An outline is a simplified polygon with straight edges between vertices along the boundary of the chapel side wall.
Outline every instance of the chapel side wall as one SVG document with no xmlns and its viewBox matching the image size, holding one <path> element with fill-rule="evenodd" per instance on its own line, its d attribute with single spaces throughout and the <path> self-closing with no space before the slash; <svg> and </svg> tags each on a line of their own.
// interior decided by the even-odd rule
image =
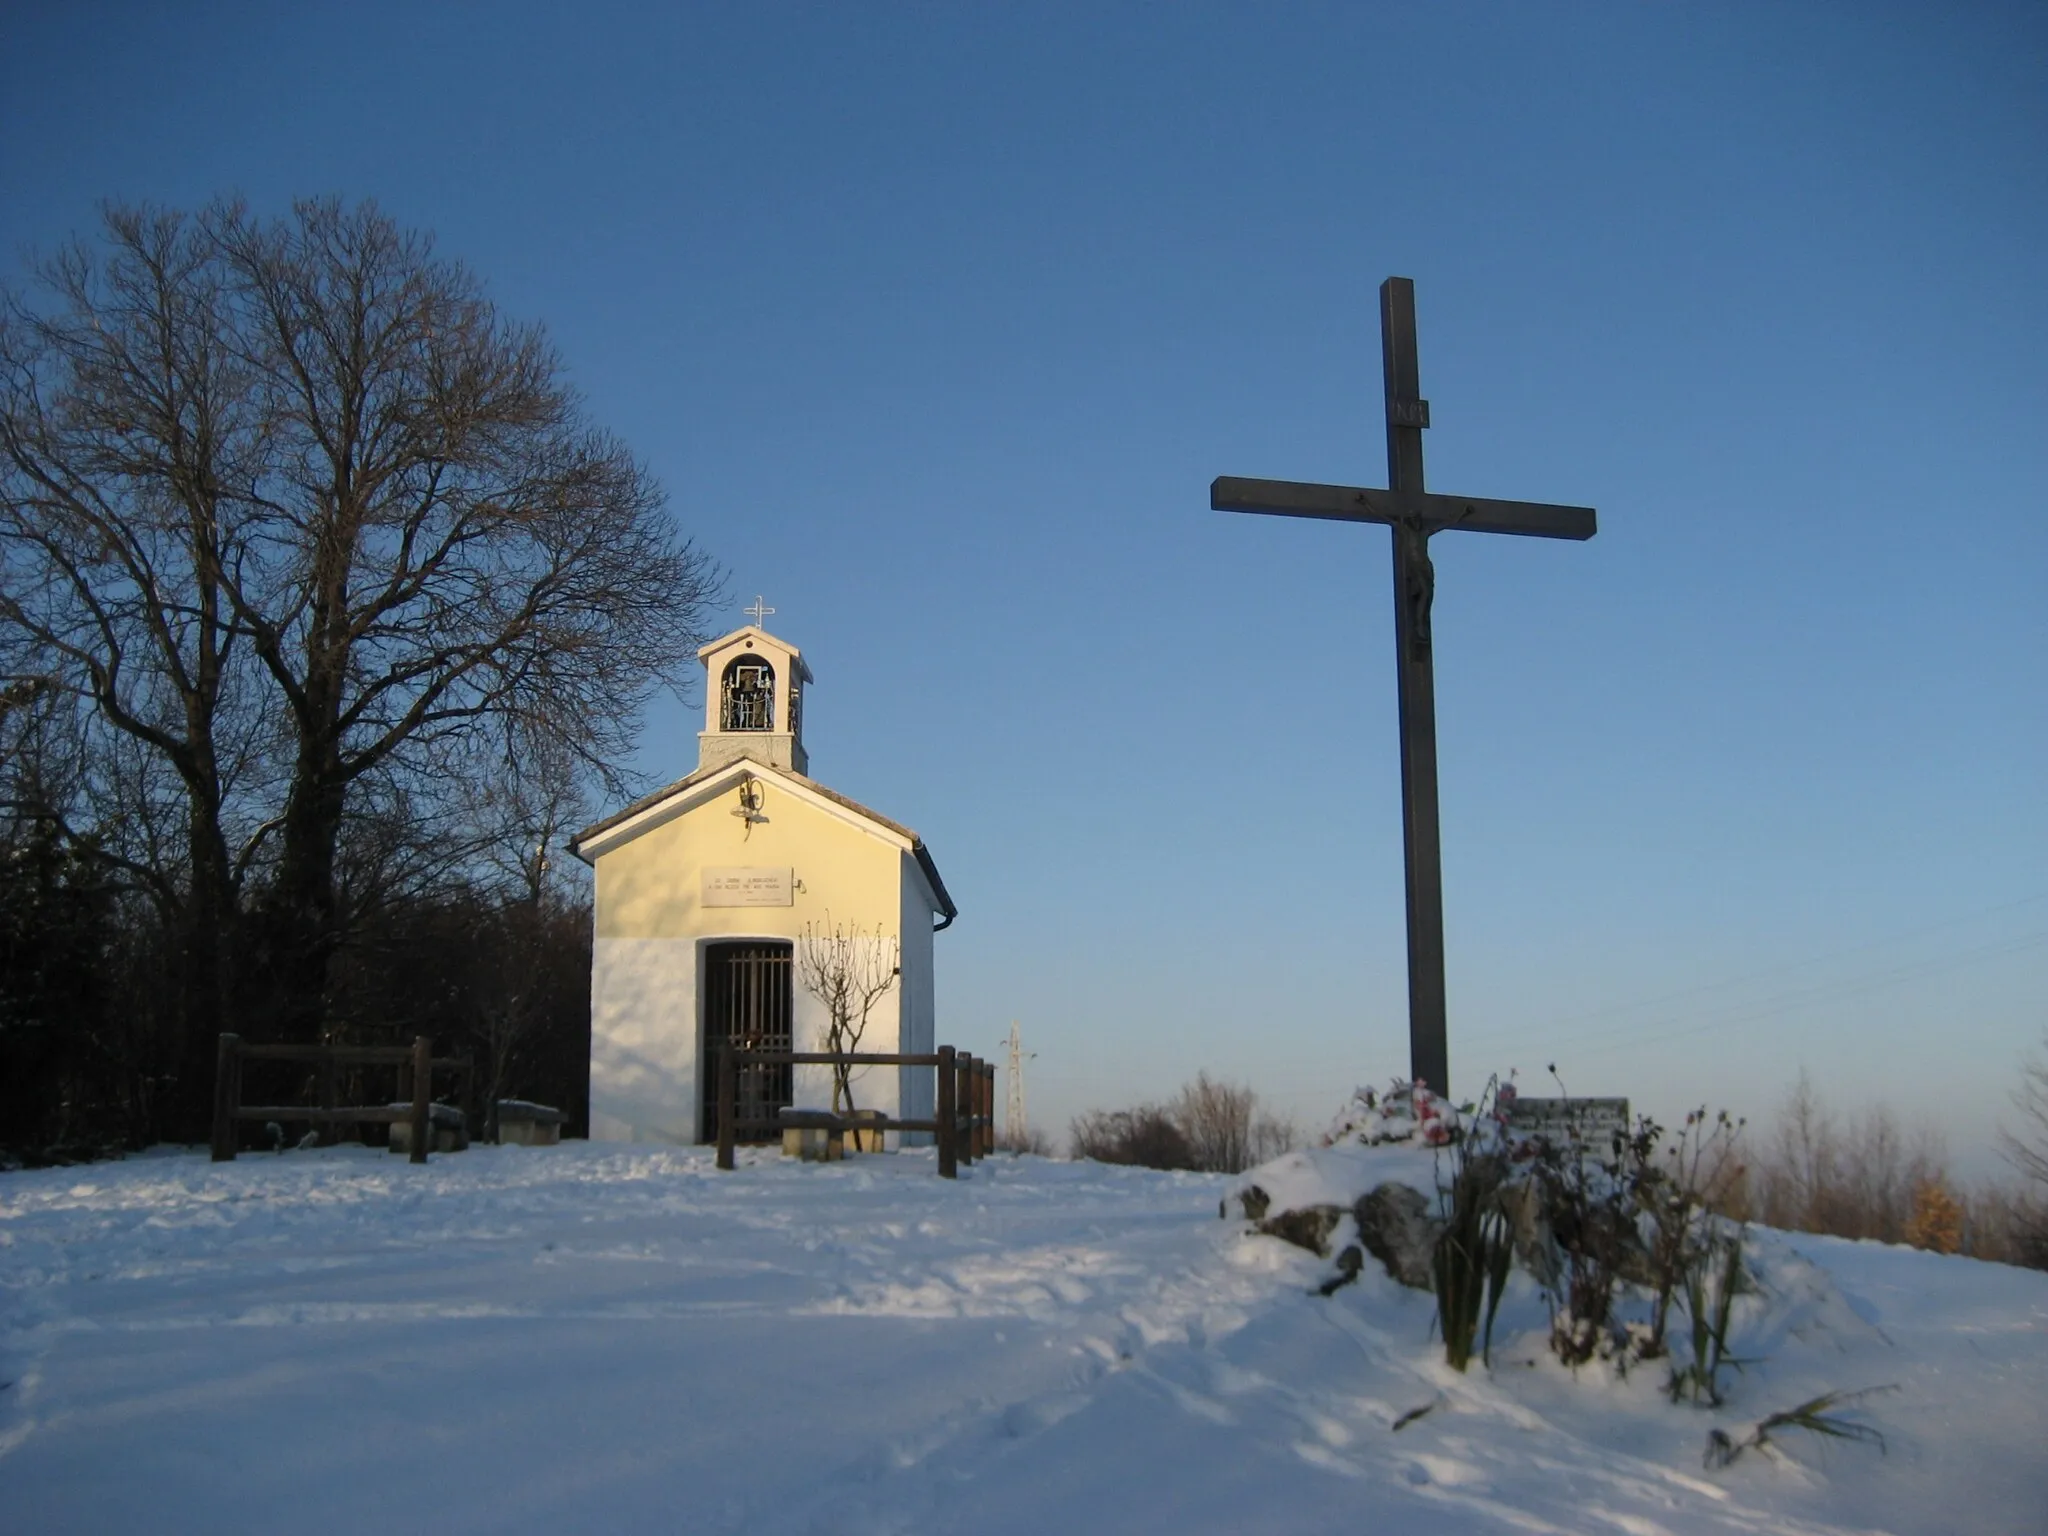
<svg viewBox="0 0 2048 1536">
<path fill-rule="evenodd" d="M 732 814 L 737 796 L 723 794 L 678 814 L 596 859 L 596 932 L 593 952 L 591 1138 L 692 1143 L 702 1138 L 701 965 L 706 944 L 729 939 L 780 939 L 800 946 L 805 923 L 839 923 L 895 937 L 901 920 L 897 846 L 765 782 L 761 820 L 750 827 Z M 790 907 L 704 907 L 701 902 L 703 869 L 746 865 L 787 866 L 794 871 Z M 822 1048 L 827 1009 L 792 975 L 793 1031 L 798 1050 Z M 859 1105 L 900 1114 L 897 1073 L 868 1068 L 854 1084 Z M 896 1050 L 899 988 L 883 999 L 873 1015 L 862 1049 Z M 830 1103 L 829 1068 L 799 1068 L 794 1095 L 800 1105 L 822 1107 Z"/>
<path fill-rule="evenodd" d="M 901 999 L 903 1052 L 927 1054 L 936 1048 L 933 910 L 927 898 L 922 873 L 912 853 L 899 855 L 901 974 L 898 992 Z M 929 1068 L 904 1068 L 899 1074 L 904 1119 L 931 1118 L 936 1112 L 934 1073 Z M 933 1139 L 926 1133 L 905 1133 L 906 1144 L 924 1144 Z"/>
</svg>

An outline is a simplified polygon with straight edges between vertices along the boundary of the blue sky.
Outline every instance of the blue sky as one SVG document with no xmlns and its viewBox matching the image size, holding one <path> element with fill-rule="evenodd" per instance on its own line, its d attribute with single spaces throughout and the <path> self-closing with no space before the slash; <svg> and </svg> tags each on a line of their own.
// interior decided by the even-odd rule
<svg viewBox="0 0 2048 1536">
<path fill-rule="evenodd" d="M 530 6 L 290 6 L 7 5 L 0 33 L 0 273 L 92 224 L 102 198 L 192 206 L 225 191 L 278 211 L 296 194 L 372 197 L 478 270 L 506 311 L 546 323 L 590 404 L 663 478 L 680 523 L 731 571 L 731 624 L 758 591 L 817 672 L 805 723 L 816 775 L 923 832 L 964 911 L 939 944 L 942 1034 L 984 1052 L 1021 1020 L 1037 1121 L 1169 1092 L 1200 1067 L 1241 1079 L 1319 1122 L 1352 1085 L 1406 1068 L 1401 871 L 1386 533 L 1207 511 L 1217 473 L 1383 485 L 1376 285 L 1393 272 L 1415 279 L 1432 489 L 1598 507 L 1591 544 L 1446 534 L 1433 544 L 1452 1058 L 1460 1089 L 1509 1066 L 1671 1115 L 1700 1100 L 1765 1118 L 1803 1066 L 1833 1103 L 1946 1120 L 1957 1161 L 1980 1169 L 2007 1071 L 2048 1029 L 2048 284 L 2048 15 L 2037 6 Z M 694 763 L 695 701 L 650 716 L 638 766 L 662 780 Z"/>
</svg>

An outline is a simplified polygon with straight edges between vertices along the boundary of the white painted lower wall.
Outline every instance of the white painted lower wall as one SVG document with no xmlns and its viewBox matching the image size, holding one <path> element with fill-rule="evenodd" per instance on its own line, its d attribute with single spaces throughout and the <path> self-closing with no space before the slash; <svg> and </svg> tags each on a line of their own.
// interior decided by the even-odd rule
<svg viewBox="0 0 2048 1536">
<path fill-rule="evenodd" d="M 699 943 L 692 939 L 596 939 L 593 952 L 590 1135 L 593 1140 L 694 1144 L 698 1138 L 698 1071 L 696 1037 Z"/>
<path fill-rule="evenodd" d="M 738 938 L 783 939 L 784 935 L 760 934 L 698 939 L 596 939 L 593 952 L 590 1135 L 593 1140 L 695 1144 L 703 1135 L 699 1028 L 701 955 L 708 944 Z M 858 1070 L 853 1081 L 856 1105 L 898 1117 L 904 1113 L 904 1072 L 874 1066 Z M 900 1044 L 905 987 L 900 986 L 877 1003 L 860 1049 L 878 1052 L 932 1048 L 928 1045 Z M 793 1031 L 797 1050 L 821 1050 L 828 1018 L 824 1003 L 793 981 Z M 831 1103 L 830 1068 L 798 1067 L 793 1094 L 799 1106 L 825 1108 Z M 912 1114 L 930 1114 L 912 1083 Z M 923 1069 L 923 1100 L 930 1097 L 930 1070 Z"/>
</svg>

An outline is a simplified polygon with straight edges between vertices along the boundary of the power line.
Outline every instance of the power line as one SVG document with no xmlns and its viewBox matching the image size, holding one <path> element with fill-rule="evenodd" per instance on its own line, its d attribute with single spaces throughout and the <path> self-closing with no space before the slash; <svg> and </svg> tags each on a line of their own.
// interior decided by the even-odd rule
<svg viewBox="0 0 2048 1536">
<path fill-rule="evenodd" d="M 1507 1031 L 1497 1029 L 1464 1035 L 1468 1043 L 1585 1023 L 1623 1013 L 1635 1014 L 1681 1000 L 1794 973 L 1820 964 L 1877 949 L 1891 949 L 1906 941 L 2048 900 L 2048 891 L 2016 900 L 1757 971 L 1553 1018 L 1544 1024 Z M 1939 969 L 2033 947 L 2048 936 L 2040 933 L 2015 941 L 2000 940 L 1992 944 L 1810 989 L 1808 995 L 1818 1001 L 1828 1000 L 1829 987 L 1841 987 L 1841 995 L 1856 995 Z M 1640 1026 L 1633 1021 L 1578 1040 L 1635 1030 Z M 1738 1009 L 1757 1006 L 1753 1003 L 1731 1005 Z"/>
<path fill-rule="evenodd" d="M 1562 1040 L 1559 1044 L 1599 1041 L 1610 1042 L 1625 1034 L 1628 1044 L 1652 1044 L 1720 1028 L 1741 1027 L 1803 1008 L 1863 996 L 1974 962 L 2048 946 L 2048 932 L 1983 946 L 1975 950 L 1907 965 L 1844 984 L 1819 987 L 1729 1005 L 1705 1018 L 1658 1021 L 1674 1027 L 1660 1028 L 1654 1023 L 1647 1031 L 1622 1026 Z"/>
<path fill-rule="evenodd" d="M 1801 1009 L 1860 997 L 1976 963 L 2034 950 L 2048 943 L 2048 931 L 2003 938 L 1957 952 L 1906 962 L 1889 968 L 1746 999 L 1729 999 L 1700 1012 L 1682 1009 L 1645 1020 L 1639 1012 L 1758 980 L 1788 974 L 1841 956 L 1884 947 L 1987 914 L 1981 912 L 1912 930 L 1904 935 L 1872 942 L 1732 978 L 1511 1028 L 1498 1028 L 1461 1035 L 1466 1050 L 1512 1040 L 1541 1040 L 1546 1051 L 1590 1044 L 1597 1046 L 1654 1044 L 1716 1029 L 1739 1028 Z M 1301 1074 L 1341 1066 L 1354 1059 L 1348 1056 L 1289 1060 L 1284 1070 Z M 1548 1033 L 1562 1027 L 1624 1013 L 1639 1015 L 1619 1024 L 1561 1036 Z M 2000 912 L 2048 899 L 2046 894 L 1988 910 Z"/>
</svg>

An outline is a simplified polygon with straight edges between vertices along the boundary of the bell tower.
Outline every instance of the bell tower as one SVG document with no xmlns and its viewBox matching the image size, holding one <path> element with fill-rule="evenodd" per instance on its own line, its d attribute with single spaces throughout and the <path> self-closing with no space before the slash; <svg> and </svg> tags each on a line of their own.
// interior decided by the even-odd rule
<svg viewBox="0 0 2048 1536">
<path fill-rule="evenodd" d="M 706 727 L 700 734 L 699 770 L 718 767 L 743 758 L 808 775 L 808 761 L 801 734 L 802 689 L 813 680 L 799 652 L 753 623 L 703 646 L 697 653 L 706 670 Z"/>
</svg>

